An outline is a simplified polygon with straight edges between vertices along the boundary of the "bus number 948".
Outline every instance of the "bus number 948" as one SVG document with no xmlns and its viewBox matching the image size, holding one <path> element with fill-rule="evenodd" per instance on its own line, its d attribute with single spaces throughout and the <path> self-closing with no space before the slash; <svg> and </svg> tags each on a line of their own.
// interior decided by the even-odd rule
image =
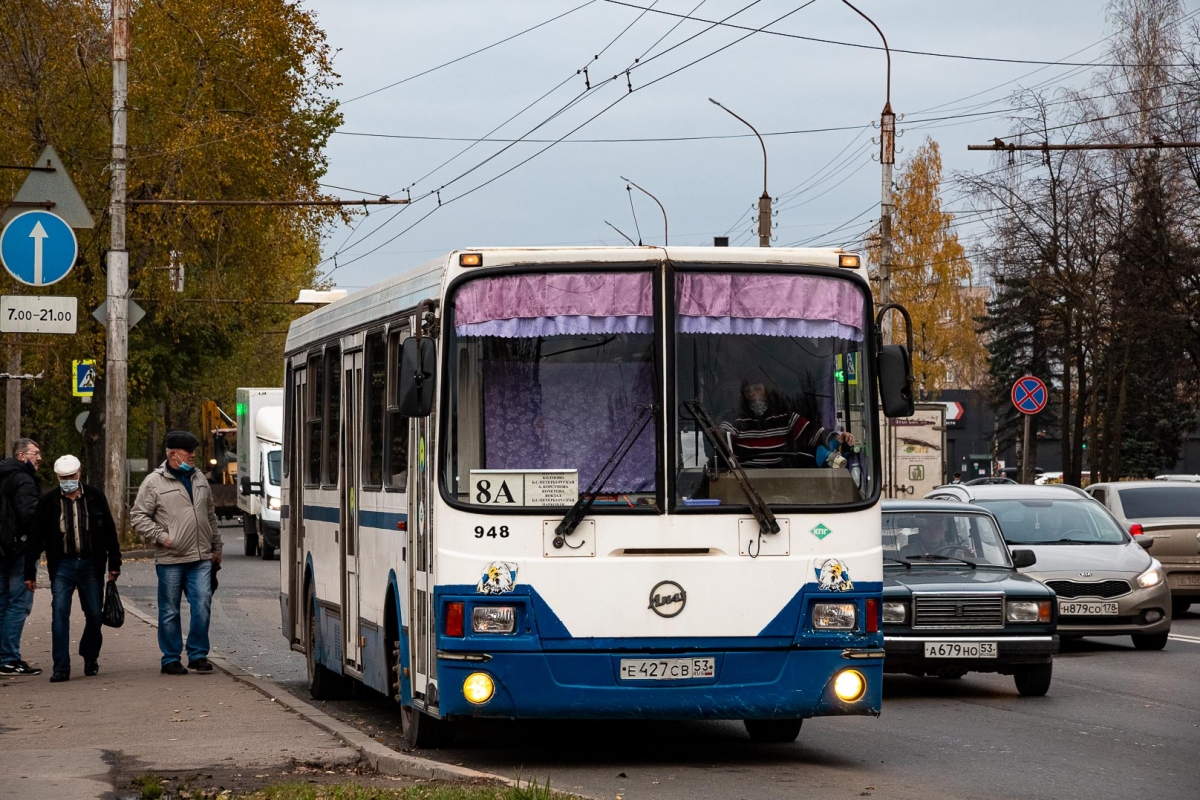
<svg viewBox="0 0 1200 800">
<path fill-rule="evenodd" d="M 484 538 L 485 536 L 489 538 L 508 538 L 510 534 L 509 527 L 505 525 L 500 526 L 492 526 L 486 529 L 482 526 L 476 526 L 474 529 L 474 538 Z"/>
</svg>

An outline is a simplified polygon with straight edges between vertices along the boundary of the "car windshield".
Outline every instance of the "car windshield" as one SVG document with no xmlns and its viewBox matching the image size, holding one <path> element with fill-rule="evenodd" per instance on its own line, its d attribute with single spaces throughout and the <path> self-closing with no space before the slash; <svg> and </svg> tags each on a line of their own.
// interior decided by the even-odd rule
<svg viewBox="0 0 1200 800">
<path fill-rule="evenodd" d="M 915 564 L 942 566 L 948 564 L 961 566 L 963 560 L 978 566 L 1011 566 L 1008 552 L 992 519 L 985 514 L 957 513 L 932 511 L 883 513 L 883 557 L 901 563 L 911 560 Z"/>
<path fill-rule="evenodd" d="M 1125 489 L 1116 487 L 1125 519 L 1133 520 L 1157 518 L 1200 517 L 1200 486 L 1173 485 Z"/>
<path fill-rule="evenodd" d="M 1129 541 L 1129 537 L 1098 503 L 1089 499 L 987 499 L 977 501 L 995 515 L 1005 539 L 1010 545 L 1031 544 L 1121 544 Z"/>
</svg>

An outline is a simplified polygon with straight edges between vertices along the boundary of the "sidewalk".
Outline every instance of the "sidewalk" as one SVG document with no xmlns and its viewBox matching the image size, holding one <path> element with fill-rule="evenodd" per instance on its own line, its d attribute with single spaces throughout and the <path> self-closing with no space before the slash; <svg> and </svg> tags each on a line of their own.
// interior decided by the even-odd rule
<svg viewBox="0 0 1200 800">
<path fill-rule="evenodd" d="M 235 766 L 256 770 L 285 767 L 294 761 L 334 766 L 357 762 L 360 751 L 221 669 L 205 675 L 162 676 L 156 630 L 127 605 L 127 619 L 122 629 L 105 628 L 98 676 L 84 677 L 82 660 L 76 653 L 84 622 L 76 596 L 72 621 L 72 673 L 69 682 L 52 684 L 50 591 L 43 571 L 22 640 L 22 658 L 45 671 L 37 677 L 0 676 L 0 797 L 36 800 L 114 797 L 116 775 Z"/>
</svg>

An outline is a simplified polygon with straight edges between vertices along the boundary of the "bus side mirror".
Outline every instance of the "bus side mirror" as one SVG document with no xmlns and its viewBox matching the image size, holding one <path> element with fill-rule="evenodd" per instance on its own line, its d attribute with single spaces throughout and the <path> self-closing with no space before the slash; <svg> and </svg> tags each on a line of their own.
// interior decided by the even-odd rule
<svg viewBox="0 0 1200 800">
<path fill-rule="evenodd" d="M 912 381 L 912 370 L 909 352 L 903 345 L 883 345 L 879 357 L 879 384 L 881 400 L 885 416 L 890 418 L 914 416 L 914 403 Z"/>
<path fill-rule="evenodd" d="M 429 415 L 432 407 L 434 388 L 433 372 L 436 361 L 436 348 L 433 340 L 426 337 L 410 337 L 402 343 L 400 356 L 398 406 L 400 413 L 408 417 L 425 417 Z"/>
</svg>

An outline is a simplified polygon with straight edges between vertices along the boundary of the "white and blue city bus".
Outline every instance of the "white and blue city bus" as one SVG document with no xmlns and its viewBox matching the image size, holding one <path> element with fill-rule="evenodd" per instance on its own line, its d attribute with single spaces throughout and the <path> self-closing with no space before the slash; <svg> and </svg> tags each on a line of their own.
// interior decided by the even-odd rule
<svg viewBox="0 0 1200 800">
<path fill-rule="evenodd" d="M 320 699 L 357 680 L 399 702 L 404 735 L 414 747 L 444 746 L 464 718 L 741 719 L 755 741 L 791 741 L 809 716 L 880 713 L 882 676 L 879 416 L 912 413 L 907 349 L 881 345 L 867 277 L 857 255 L 826 249 L 624 247 L 620 248 L 488 248 L 456 252 L 315 311 L 291 324 L 286 347 L 281 603 L 285 636 L 307 656 L 310 690 Z M 747 458 L 741 445 L 762 408 L 746 409 L 749 385 L 767 398 L 784 433 L 778 459 Z"/>
</svg>

